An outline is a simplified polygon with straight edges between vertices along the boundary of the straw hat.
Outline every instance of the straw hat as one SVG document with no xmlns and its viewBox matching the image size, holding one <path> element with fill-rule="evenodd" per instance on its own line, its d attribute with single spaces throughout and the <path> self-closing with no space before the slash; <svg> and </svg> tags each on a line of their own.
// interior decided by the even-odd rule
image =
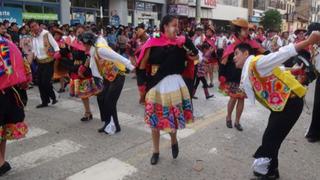
<svg viewBox="0 0 320 180">
<path fill-rule="evenodd" d="M 53 30 L 53 33 L 56 34 L 56 33 L 62 35 L 65 33 L 61 30 L 57 28 Z"/>
<path fill-rule="evenodd" d="M 242 18 L 237 18 L 239 19 L 233 20 L 232 19 L 231 23 L 236 26 L 238 26 L 244 28 L 249 28 L 249 22 L 246 20 Z"/>
<path fill-rule="evenodd" d="M 215 29 L 216 28 L 212 25 L 209 25 L 208 28 L 210 30 L 214 33 L 216 32 Z"/>
<path fill-rule="evenodd" d="M 254 24 L 249 24 L 249 29 L 251 29 L 255 31 L 257 28 L 258 27 Z"/>
</svg>

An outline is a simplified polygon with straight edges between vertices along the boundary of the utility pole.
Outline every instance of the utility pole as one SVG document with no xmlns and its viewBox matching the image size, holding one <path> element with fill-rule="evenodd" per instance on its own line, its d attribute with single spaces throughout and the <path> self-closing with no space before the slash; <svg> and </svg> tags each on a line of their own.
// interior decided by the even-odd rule
<svg viewBox="0 0 320 180">
<path fill-rule="evenodd" d="M 201 23 L 201 0 L 196 0 L 196 23 L 199 24 Z"/>
<path fill-rule="evenodd" d="M 251 22 L 252 21 L 253 13 L 254 4 L 253 0 L 248 0 L 248 21 Z"/>
</svg>

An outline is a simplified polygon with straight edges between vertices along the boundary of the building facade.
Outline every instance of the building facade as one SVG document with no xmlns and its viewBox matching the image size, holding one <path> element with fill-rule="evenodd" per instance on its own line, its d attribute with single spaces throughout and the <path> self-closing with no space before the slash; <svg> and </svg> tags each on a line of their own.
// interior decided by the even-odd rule
<svg viewBox="0 0 320 180">
<path fill-rule="evenodd" d="M 318 22 L 319 24 L 320 20 L 320 0 L 312 0 L 312 11 L 311 22 Z"/>
</svg>

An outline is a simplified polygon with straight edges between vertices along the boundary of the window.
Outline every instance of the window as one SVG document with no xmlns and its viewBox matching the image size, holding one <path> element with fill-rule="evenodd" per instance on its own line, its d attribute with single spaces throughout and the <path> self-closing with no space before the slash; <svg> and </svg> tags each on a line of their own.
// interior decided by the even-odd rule
<svg viewBox="0 0 320 180">
<path fill-rule="evenodd" d="M 44 6 L 44 13 L 51 13 L 56 14 L 57 13 L 57 9 L 53 7 L 48 6 Z"/>
<path fill-rule="evenodd" d="M 8 7 L 17 8 L 21 8 L 22 10 L 22 4 L 16 4 L 6 3 L 5 1 L 4 6 L 4 7 Z"/>
<path fill-rule="evenodd" d="M 99 8 L 100 7 L 99 0 L 89 0 L 87 1 L 86 2 L 86 7 L 91 8 Z"/>
<path fill-rule="evenodd" d="M 29 5 L 25 5 L 25 11 L 27 12 L 38 13 L 42 13 L 43 12 L 42 7 L 42 6 Z"/>
<path fill-rule="evenodd" d="M 72 6 L 81 7 L 85 7 L 85 0 L 71 0 L 71 4 Z"/>
</svg>

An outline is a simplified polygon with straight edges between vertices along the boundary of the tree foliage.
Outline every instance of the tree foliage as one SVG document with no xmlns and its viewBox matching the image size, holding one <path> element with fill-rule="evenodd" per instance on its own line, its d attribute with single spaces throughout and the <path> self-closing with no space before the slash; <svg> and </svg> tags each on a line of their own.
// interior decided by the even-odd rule
<svg viewBox="0 0 320 180">
<path fill-rule="evenodd" d="M 282 20 L 282 16 L 279 11 L 272 9 L 265 12 L 263 17 L 262 18 L 260 23 L 266 30 L 271 29 L 276 30 L 280 30 L 281 28 Z"/>
</svg>

